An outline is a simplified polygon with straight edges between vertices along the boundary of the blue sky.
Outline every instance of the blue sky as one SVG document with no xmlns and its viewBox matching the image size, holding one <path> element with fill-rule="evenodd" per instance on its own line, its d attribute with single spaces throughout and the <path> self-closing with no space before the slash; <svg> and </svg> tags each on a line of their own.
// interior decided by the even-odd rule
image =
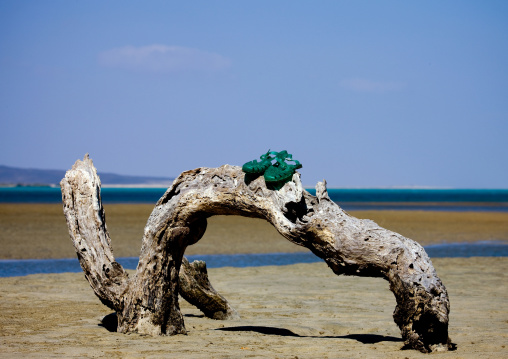
<svg viewBox="0 0 508 359">
<path fill-rule="evenodd" d="M 0 5 L 0 164 L 19 167 L 67 169 L 88 151 L 99 171 L 135 175 L 174 176 L 185 170 L 202 166 L 215 167 L 226 163 L 241 165 L 269 150 L 287 150 L 302 163 L 302 182 L 308 186 L 326 178 L 329 187 L 370 187 L 417 186 L 472 188 L 508 188 L 508 1 L 500 1 L 170 1 L 39 1 L 1 0 Z"/>
</svg>

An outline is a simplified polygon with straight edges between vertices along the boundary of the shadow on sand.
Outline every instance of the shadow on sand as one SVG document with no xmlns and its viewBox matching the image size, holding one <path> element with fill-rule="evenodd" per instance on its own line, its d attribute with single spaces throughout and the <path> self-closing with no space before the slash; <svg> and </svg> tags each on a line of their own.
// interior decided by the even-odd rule
<svg viewBox="0 0 508 359">
<path fill-rule="evenodd" d="M 245 331 L 256 332 L 261 334 L 291 337 L 310 338 L 321 338 L 344 339 L 350 339 L 355 340 L 364 344 L 373 344 L 385 341 L 386 342 L 402 342 L 402 339 L 390 336 L 386 336 L 374 334 L 350 334 L 342 336 L 306 336 L 297 334 L 288 329 L 263 326 L 238 326 L 234 327 L 218 328 L 214 330 L 236 332 Z M 99 325 L 111 332 L 116 332 L 118 324 L 116 313 L 112 313 L 105 316 Z M 184 316 L 201 317 L 205 317 L 200 315 L 191 315 L 187 314 Z"/>
<path fill-rule="evenodd" d="M 400 342 L 404 341 L 400 338 L 390 336 L 386 336 L 374 334 L 350 334 L 342 336 L 310 336 L 300 335 L 295 333 L 290 330 L 282 328 L 259 326 L 239 326 L 235 327 L 231 327 L 219 328 L 215 330 L 228 331 L 248 331 L 255 332 L 267 335 L 289 336 L 293 337 L 310 338 L 321 338 L 344 339 L 350 339 L 355 340 L 364 344 L 373 344 L 385 341 L 392 342 Z"/>
</svg>

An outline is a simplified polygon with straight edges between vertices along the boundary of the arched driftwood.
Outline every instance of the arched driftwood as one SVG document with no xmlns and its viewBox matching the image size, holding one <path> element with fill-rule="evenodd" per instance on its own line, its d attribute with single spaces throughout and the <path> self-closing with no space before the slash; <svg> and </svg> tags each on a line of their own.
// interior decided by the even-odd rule
<svg viewBox="0 0 508 359">
<path fill-rule="evenodd" d="M 357 219 L 344 211 L 328 197 L 325 182 L 317 183 L 315 197 L 304 190 L 298 173 L 279 190 L 267 189 L 263 177 L 246 179 L 240 167 L 225 165 L 219 168 L 200 168 L 182 173 L 157 203 L 145 226 L 139 263 L 135 273 L 131 278 L 114 259 L 100 196 L 100 181 L 92 162 L 87 155 L 83 161 L 77 161 L 61 182 L 64 211 L 77 254 L 87 279 L 101 301 L 117 312 L 118 331 L 163 335 L 186 333 L 183 318 L 178 305 L 178 293 L 201 309 L 207 316 L 223 319 L 237 315 L 225 299 L 215 292 L 208 281 L 204 262 L 189 264 L 183 256 L 186 247 L 197 242 L 205 232 L 208 217 L 215 215 L 237 215 L 266 219 L 289 241 L 308 248 L 325 262 L 337 274 L 385 278 L 388 282 L 397 302 L 393 318 L 400 329 L 406 346 L 425 352 L 448 349 L 450 345 L 448 334 L 449 301 L 447 292 L 424 249 L 416 242 L 381 227 L 372 221 Z"/>
</svg>

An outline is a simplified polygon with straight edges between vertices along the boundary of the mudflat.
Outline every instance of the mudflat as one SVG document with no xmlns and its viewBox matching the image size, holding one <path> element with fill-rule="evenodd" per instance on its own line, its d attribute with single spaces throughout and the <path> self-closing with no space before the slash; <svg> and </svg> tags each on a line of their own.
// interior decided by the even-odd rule
<svg viewBox="0 0 508 359">
<path fill-rule="evenodd" d="M 112 312 L 96 298 L 81 272 L 0 278 L 0 358 L 25 357 L 44 358 L 48 357 L 184 358 L 426 358 L 430 356 L 411 350 L 403 350 L 400 333 L 392 318 L 396 300 L 383 279 L 337 276 L 323 263 L 283 266 L 209 269 L 210 278 L 215 288 L 225 296 L 240 314 L 241 318 L 229 321 L 218 321 L 205 318 L 200 311 L 181 300 L 188 336 L 154 337 L 110 332 L 101 325 L 102 318 Z M 451 307 L 449 334 L 457 349 L 451 352 L 435 354 L 442 358 L 508 358 L 508 305 L 508 258 L 433 258 L 436 270 L 449 292 Z M 423 244 L 485 240 L 508 240 L 508 214 L 492 212 L 352 211 L 352 215 L 373 220 L 384 227 L 400 233 Z M 0 258 L 69 258 L 75 256 L 60 204 L 0 204 Z M 196 244 L 187 249 L 186 254 L 257 253 L 306 251 L 284 239 L 266 221 L 239 217 L 218 216 L 210 218 L 205 236 Z M 154 205 L 105 205 L 108 228 L 111 234 L 114 252 L 117 257 L 138 256 L 144 225 Z"/>
<path fill-rule="evenodd" d="M 350 211 L 354 217 L 372 219 L 381 226 L 399 233 L 424 245 L 446 242 L 469 242 L 483 240 L 491 240 L 508 241 L 508 213 L 498 212 L 466 212 L 382 210 L 378 211 Z M 0 204 L 0 259 L 55 258 L 75 258 L 75 252 L 69 237 L 61 204 Z M 218 254 L 289 252 L 307 251 L 307 249 L 293 244 L 286 240 L 267 221 L 236 216 L 215 216 L 208 219 L 208 228 L 203 238 L 196 244 L 187 248 L 186 254 Z M 115 257 L 135 257 L 139 255 L 144 226 L 154 206 L 146 204 L 111 204 L 105 206 L 107 226 L 111 236 Z"/>
<path fill-rule="evenodd" d="M 449 292 L 451 307 L 449 334 L 457 350 L 444 353 L 424 354 L 411 350 L 401 350 L 403 344 L 399 330 L 391 317 L 396 303 L 384 279 L 337 276 L 323 263 L 243 268 L 225 268 L 209 269 L 209 275 L 214 287 L 226 297 L 239 313 L 240 319 L 221 321 L 205 318 L 201 312 L 181 299 L 180 303 L 189 335 L 156 337 L 110 332 L 101 325 L 102 318 L 112 312 L 94 294 L 81 273 L 34 275 L 20 277 L 0 278 L 0 358 L 73 358 L 105 357 L 112 358 L 376 358 L 508 358 L 508 258 L 477 257 L 473 258 L 440 258 L 433 260 L 437 272 Z"/>
</svg>

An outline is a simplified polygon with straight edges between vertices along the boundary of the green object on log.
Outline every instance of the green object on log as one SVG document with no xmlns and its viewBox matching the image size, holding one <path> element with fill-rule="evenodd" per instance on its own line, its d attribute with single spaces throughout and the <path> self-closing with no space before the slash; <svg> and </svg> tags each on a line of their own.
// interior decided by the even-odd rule
<svg viewBox="0 0 508 359">
<path fill-rule="evenodd" d="M 259 162 L 256 160 L 251 161 L 246 163 L 242 166 L 242 171 L 248 174 L 259 175 L 263 174 L 271 165 L 274 158 L 269 155 L 273 154 L 277 154 L 277 152 L 271 152 L 268 149 L 267 153 L 260 156 L 261 161 Z"/>
<path fill-rule="evenodd" d="M 266 153 L 260 156 L 261 161 L 254 160 L 246 163 L 242 166 L 243 172 L 250 176 L 259 176 L 263 174 L 267 186 L 274 189 L 280 189 L 284 184 L 292 179 L 292 177 L 296 170 L 302 167 L 299 161 L 292 159 L 292 155 L 285 150 L 278 152 L 268 150 Z M 286 161 L 291 161 L 295 164 L 288 164 Z"/>
<path fill-rule="evenodd" d="M 275 158 L 276 163 L 269 167 L 264 173 L 265 182 L 270 183 L 281 183 L 283 184 L 289 181 L 292 177 L 296 170 L 302 167 L 299 161 L 292 159 L 292 155 L 288 154 L 286 150 L 285 150 L 278 153 Z M 287 160 L 295 162 L 295 164 L 290 164 L 286 163 Z"/>
</svg>

